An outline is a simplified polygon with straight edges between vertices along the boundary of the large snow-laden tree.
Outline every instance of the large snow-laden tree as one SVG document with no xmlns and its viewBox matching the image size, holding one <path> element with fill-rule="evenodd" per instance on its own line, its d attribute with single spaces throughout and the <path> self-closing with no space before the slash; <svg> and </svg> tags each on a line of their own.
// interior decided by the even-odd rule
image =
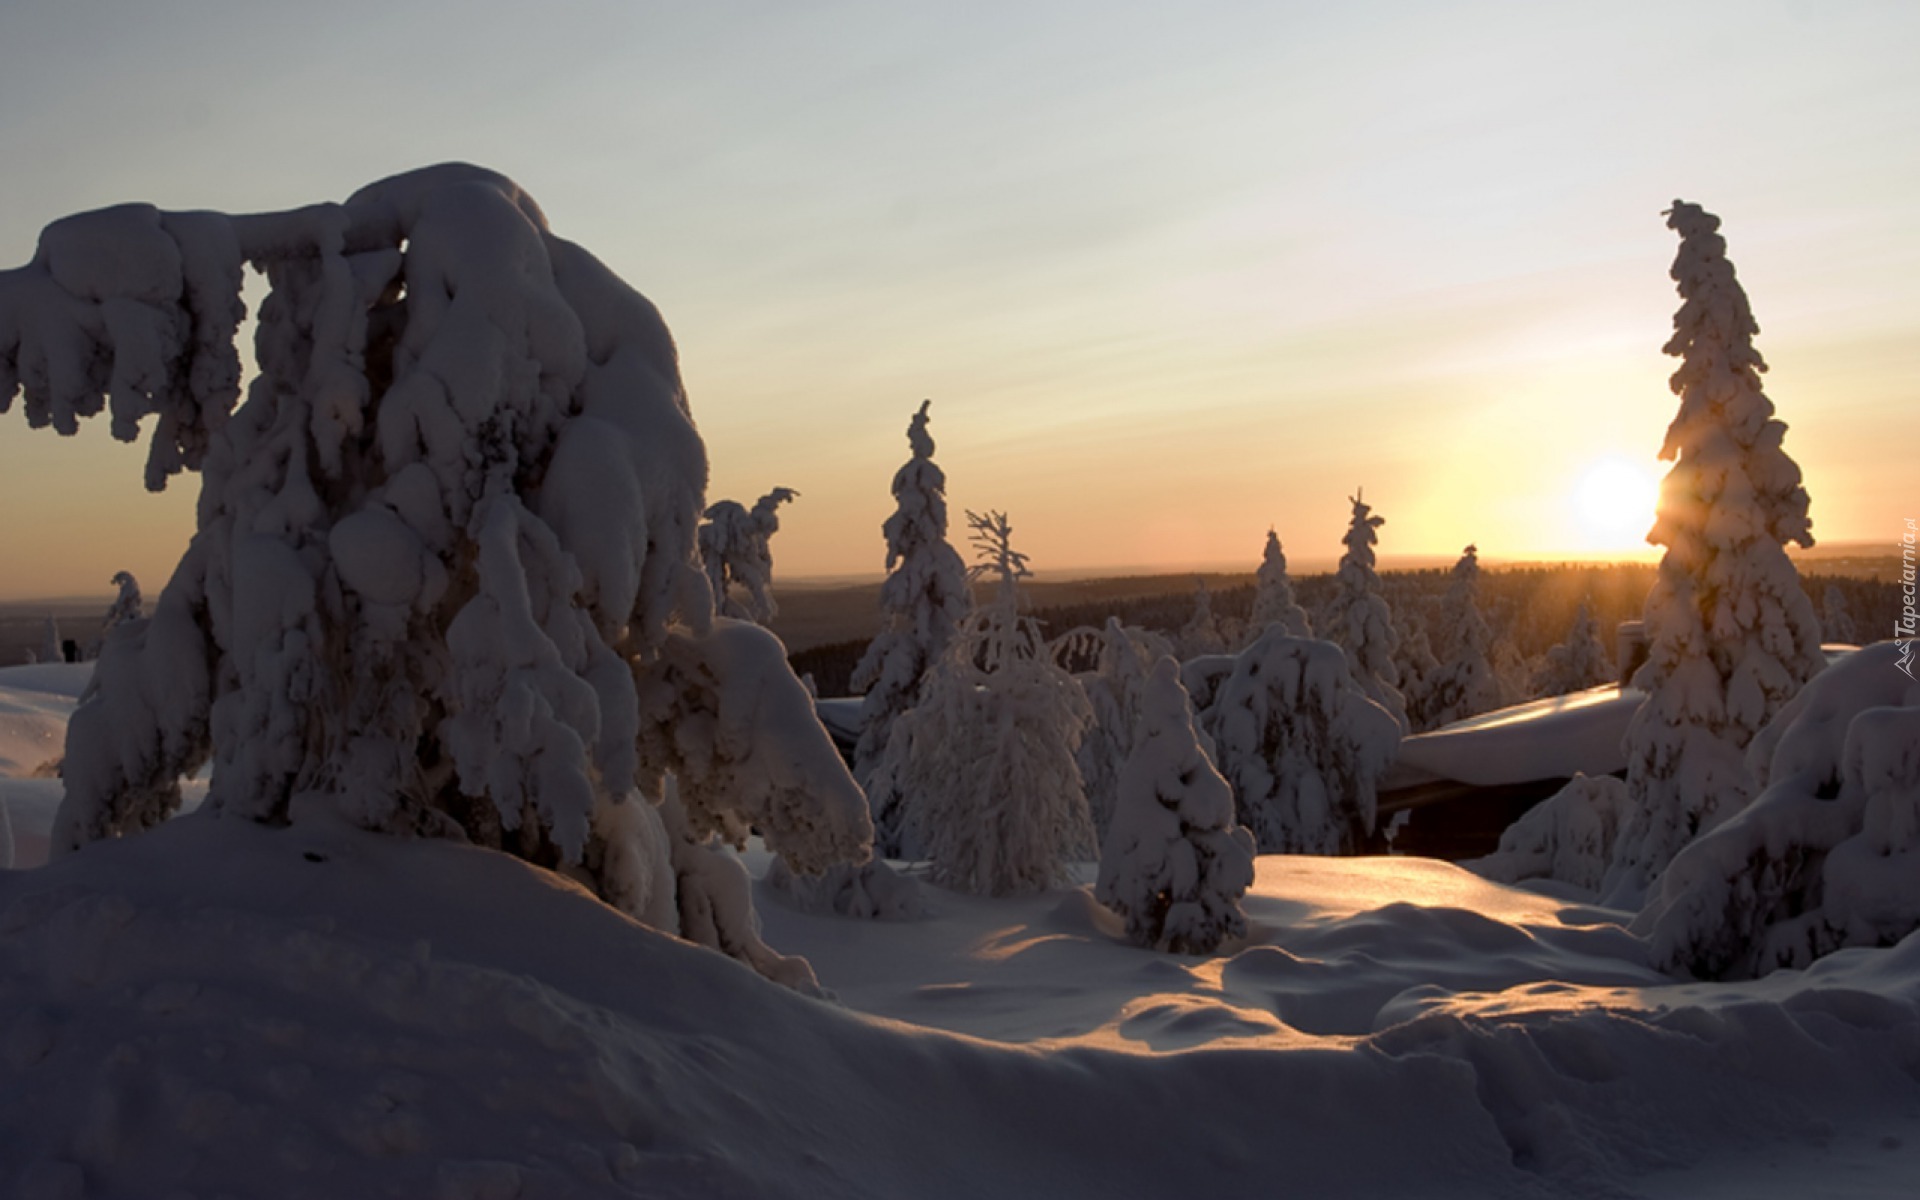
<svg viewBox="0 0 1920 1200">
<path fill-rule="evenodd" d="M 1214 741 L 1220 772 L 1233 785 L 1240 821 L 1251 828 L 1262 853 L 1353 854 L 1375 827 L 1377 780 L 1396 755 L 1403 728 L 1395 717 L 1371 698 L 1351 673 L 1347 657 L 1332 643 L 1288 637 L 1282 629 L 1272 628 L 1236 658 L 1231 674 L 1219 685 L 1199 720 Z"/>
<path fill-rule="evenodd" d="M 1313 633 L 1307 612 L 1295 599 L 1284 553 L 1276 531 L 1270 528 L 1264 545 L 1262 562 L 1255 575 L 1255 590 L 1245 636 L 1247 645 L 1256 640 L 1272 625 L 1280 625 L 1290 637 L 1312 637 Z"/>
<path fill-rule="evenodd" d="M 854 774 L 867 789 L 876 827 L 876 848 L 888 855 L 900 854 L 901 796 L 878 787 L 876 776 L 898 718 L 916 703 L 925 675 L 942 659 L 973 606 L 966 566 L 947 538 L 948 519 L 944 472 L 933 460 L 935 444 L 928 430 L 930 400 L 922 402 L 906 430 L 912 455 L 891 481 L 897 508 L 881 527 L 887 548 L 887 577 L 881 589 L 882 626 L 854 669 L 850 686 L 862 695 L 861 732 L 854 753 Z"/>
<path fill-rule="evenodd" d="M 778 607 L 772 594 L 772 561 L 770 541 L 779 528 L 778 507 L 799 497 L 798 491 L 778 486 L 760 498 L 750 510 L 733 500 L 719 500 L 705 511 L 697 536 L 700 553 L 719 614 L 764 625 L 777 615 Z"/>
<path fill-rule="evenodd" d="M 1682 359 L 1670 382 L 1681 402 L 1659 456 L 1674 463 L 1663 484 L 1649 541 L 1667 547 L 1643 611 L 1650 655 L 1633 682 L 1648 694 L 1627 734 L 1629 791 L 1634 809 L 1607 883 L 1608 900 L 1636 907 L 1647 889 L 1683 845 L 1744 807 L 1753 790 L 1741 756 L 1753 737 L 1822 666 L 1819 620 L 1783 547 L 1814 544 L 1800 470 L 1781 446 L 1786 429 L 1760 385 L 1765 363 L 1751 342 L 1758 329 L 1719 232 L 1720 220 L 1697 205 L 1676 201 L 1666 218 L 1682 239 L 1672 272 L 1682 299 L 1665 352 Z"/>
<path fill-rule="evenodd" d="M 962 891 L 992 895 L 1034 892 L 1070 881 L 1070 863 L 1092 856 L 1096 847 L 1075 752 L 1093 716 L 1085 695 L 1072 676 L 1054 663 L 1037 623 L 1021 614 L 1019 580 L 1029 575 L 1025 556 L 1011 547 L 1011 527 L 1003 513 L 967 514 L 979 559 L 971 574 L 997 578 L 995 599 L 973 612 L 927 680 L 919 703 L 898 721 L 874 785 L 905 797 L 905 842 L 909 853 L 927 858 L 934 882 Z"/>
<path fill-rule="evenodd" d="M 1441 603 L 1441 670 L 1432 678 L 1426 710 L 1431 726 L 1440 726 L 1497 708 L 1501 702 L 1501 690 L 1488 656 L 1492 634 L 1478 607 L 1479 568 L 1476 545 L 1468 545 L 1451 571 L 1450 583 Z"/>
<path fill-rule="evenodd" d="M 718 619 L 695 553 L 707 460 L 682 390 L 674 344 L 654 307 L 585 251 L 553 234 L 535 201 L 502 175 L 452 164 L 386 179 L 339 203 L 268 214 L 170 213 L 137 204 L 72 217 L 48 227 L 30 264 L 0 275 L 0 410 L 21 390 L 29 423 L 73 434 L 81 418 L 109 410 L 115 437 L 133 441 L 152 418 L 146 481 L 156 489 L 181 469 L 203 473 L 196 534 L 149 616 L 116 627 L 70 726 L 55 853 L 151 826 L 179 808 L 179 779 L 212 760 L 208 812 L 278 823 L 323 805 L 370 829 L 459 835 L 571 873 L 629 912 L 669 927 L 699 885 L 697 836 L 754 825 L 799 867 L 863 856 L 871 833 L 857 786 L 824 747 L 824 732 L 783 721 L 765 746 L 762 719 L 806 706 L 771 638 Z M 242 266 L 250 263 L 268 277 L 255 343 L 259 371 L 238 408 Z M 676 707 L 718 713 L 707 726 L 644 739 Z M 682 801 L 662 818 L 663 772 L 683 775 Z M 760 768 L 714 785 L 743 761 Z"/>
<path fill-rule="evenodd" d="M 1102 846 L 1095 897 L 1125 920 L 1128 937 L 1138 944 L 1179 953 L 1209 954 L 1228 938 L 1243 935 L 1247 926 L 1239 901 L 1253 882 L 1255 847 L 1252 832 L 1235 821 L 1232 790 L 1203 750 L 1175 659 L 1165 655 L 1156 662 L 1143 690 L 1137 733 L 1120 778 L 1116 808 Z"/>
<path fill-rule="evenodd" d="M 1665 969 L 1714 978 L 1746 978 L 1805 964 L 1843 946 L 1888 946 L 1920 928 L 1920 687 L 1895 668 L 1899 653 L 1893 641 L 1866 646 L 1813 679 L 1748 746 L 1746 759 L 1758 792 L 1752 803 L 1678 852 L 1632 927 L 1650 940 L 1653 960 Z"/>
<path fill-rule="evenodd" d="M 1325 637 L 1339 645 L 1348 655 L 1353 676 L 1371 699 L 1392 714 L 1404 733 L 1410 731 L 1405 701 L 1398 689 L 1399 675 L 1394 656 L 1399 640 L 1376 568 L 1377 529 L 1385 523 L 1357 493 L 1352 499 L 1352 520 L 1342 542 L 1346 548 L 1336 570 L 1336 593 L 1332 601 Z"/>
</svg>

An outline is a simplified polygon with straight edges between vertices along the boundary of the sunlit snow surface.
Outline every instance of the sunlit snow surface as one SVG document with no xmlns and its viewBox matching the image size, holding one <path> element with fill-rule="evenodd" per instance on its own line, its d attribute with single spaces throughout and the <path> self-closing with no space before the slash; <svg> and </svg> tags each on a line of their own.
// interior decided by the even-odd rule
<svg viewBox="0 0 1920 1200">
<path fill-rule="evenodd" d="M 37 869 L 0 873 L 0 1196 L 193 1196 L 682 1197 L 1559 1196 L 1908 1195 L 1920 1173 L 1920 938 L 1744 985 L 1670 985 L 1642 965 L 1639 945 L 1593 910 L 1498 886 L 1430 860 L 1261 859 L 1247 938 L 1206 960 L 1128 948 L 1082 890 L 1000 902 L 930 890 L 928 920 L 872 922 L 800 915 L 758 895 L 769 942 L 810 957 L 838 1007 L 789 994 L 729 960 L 651 933 L 552 876 L 496 854 L 359 833 L 317 813 L 281 830 L 198 816 Z M 27 704 L 16 673 L 0 672 L 0 745 Z"/>
</svg>

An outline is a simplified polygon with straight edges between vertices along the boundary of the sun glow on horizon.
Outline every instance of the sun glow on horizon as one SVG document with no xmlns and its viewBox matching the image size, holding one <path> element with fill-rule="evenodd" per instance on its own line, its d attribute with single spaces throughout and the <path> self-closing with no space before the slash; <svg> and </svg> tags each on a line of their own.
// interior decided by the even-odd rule
<svg viewBox="0 0 1920 1200">
<path fill-rule="evenodd" d="M 1616 455 L 1594 461 L 1578 478 L 1568 496 L 1568 506 L 1582 547 L 1591 550 L 1639 550 L 1645 547 L 1645 537 L 1654 520 L 1660 482 L 1651 468 L 1634 459 Z"/>
</svg>

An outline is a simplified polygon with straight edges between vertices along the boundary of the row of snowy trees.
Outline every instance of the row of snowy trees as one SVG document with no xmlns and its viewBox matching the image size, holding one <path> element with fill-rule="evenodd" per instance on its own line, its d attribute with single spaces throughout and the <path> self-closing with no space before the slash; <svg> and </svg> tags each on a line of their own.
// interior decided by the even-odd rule
<svg viewBox="0 0 1920 1200">
<path fill-rule="evenodd" d="M 886 622 L 855 677 L 868 686 L 854 768 L 867 788 L 882 853 L 926 860 L 931 877 L 951 888 L 994 894 L 1036 890 L 1066 882 L 1073 864 L 1099 852 L 1098 896 L 1126 918 L 1131 935 L 1144 944 L 1201 952 L 1242 930 L 1237 901 L 1250 882 L 1255 848 L 1324 853 L 1351 851 L 1374 830 L 1374 782 L 1392 757 L 1402 729 L 1393 715 L 1367 697 L 1339 646 L 1309 639 L 1306 615 L 1293 600 L 1277 535 L 1269 535 L 1256 603 L 1267 632 L 1239 654 L 1202 657 L 1181 670 L 1166 639 L 1110 620 L 1103 630 L 1075 630 L 1051 642 L 1022 610 L 1021 583 L 1030 573 L 1004 514 L 967 515 L 979 563 L 967 572 L 947 542 L 944 489 L 923 404 L 907 430 L 913 456 L 895 477 L 896 512 L 885 525 L 891 571 L 881 594 Z M 982 577 L 995 582 L 990 600 L 970 610 L 967 583 Z M 1077 678 L 1060 665 L 1063 658 L 1092 662 Z"/>
</svg>

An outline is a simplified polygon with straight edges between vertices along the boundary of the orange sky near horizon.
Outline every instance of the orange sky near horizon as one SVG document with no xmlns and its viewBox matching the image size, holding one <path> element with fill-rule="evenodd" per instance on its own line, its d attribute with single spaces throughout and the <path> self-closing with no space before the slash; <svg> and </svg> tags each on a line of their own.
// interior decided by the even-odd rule
<svg viewBox="0 0 1920 1200">
<path fill-rule="evenodd" d="M 170 16 L 127 4 L 108 35 L 74 5 L 25 0 L 0 18 L 0 158 L 21 167 L 0 177 L 0 263 L 25 261 L 46 221 L 122 200 L 250 212 L 337 198 L 392 171 L 458 157 L 505 171 L 537 196 L 552 222 L 659 304 L 680 345 L 683 373 L 713 466 L 709 500 L 797 488 L 773 547 L 778 577 L 877 576 L 908 416 L 928 396 L 959 546 L 965 509 L 1003 509 L 1038 571 L 1254 569 L 1269 526 L 1300 565 L 1334 559 L 1357 486 L 1383 517 L 1382 556 L 1450 557 L 1471 541 L 1488 561 L 1654 556 L 1636 519 L 1674 403 L 1662 346 L 1678 301 L 1667 273 L 1678 241 L 1659 214 L 1676 195 L 1716 211 L 1760 326 L 1769 387 L 1806 478 L 1819 539 L 1892 545 L 1919 506 L 1909 429 L 1920 379 L 1920 90 L 1905 60 L 1920 37 L 1920 8 L 1895 3 L 1558 6 L 1384 2 L 1343 8 L 1213 1 L 1188 8 L 1088 1 L 939 10 L 863 1 L 687 11 L 579 0 L 530 25 L 517 8 L 352 1 L 326 30 L 269 7 L 204 0 Z M 190 535 L 196 479 L 152 497 L 139 486 L 144 450 L 113 445 L 99 420 L 71 440 L 28 429 L 17 411 L 0 420 L 0 599 L 106 593 L 121 568 L 156 594 Z"/>
</svg>

